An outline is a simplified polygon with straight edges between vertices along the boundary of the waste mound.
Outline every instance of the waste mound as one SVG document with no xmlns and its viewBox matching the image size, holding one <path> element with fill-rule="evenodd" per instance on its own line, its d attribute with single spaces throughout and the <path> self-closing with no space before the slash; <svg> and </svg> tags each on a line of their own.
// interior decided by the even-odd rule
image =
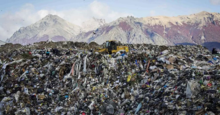
<svg viewBox="0 0 220 115">
<path fill-rule="evenodd" d="M 0 115 L 9 115 L 13 114 L 20 115 L 36 115 L 40 114 L 44 115 L 87 115 L 132 115 L 163 114 L 172 115 L 177 114 L 181 115 L 190 114 L 197 114 L 195 115 L 206 114 L 211 115 L 220 113 L 220 102 L 219 98 L 220 90 L 220 69 L 219 54 L 213 55 L 205 48 L 201 46 L 161 46 L 145 44 L 128 44 L 129 48 L 129 53 L 121 52 L 114 54 L 100 54 L 90 47 L 97 47 L 95 43 L 87 45 L 89 50 L 80 50 L 81 45 L 75 43 L 75 47 L 67 48 L 70 46 L 60 47 L 43 47 L 40 49 L 34 49 L 31 45 L 18 49 L 12 50 L 8 52 L 2 51 L 0 61 Z"/>
</svg>

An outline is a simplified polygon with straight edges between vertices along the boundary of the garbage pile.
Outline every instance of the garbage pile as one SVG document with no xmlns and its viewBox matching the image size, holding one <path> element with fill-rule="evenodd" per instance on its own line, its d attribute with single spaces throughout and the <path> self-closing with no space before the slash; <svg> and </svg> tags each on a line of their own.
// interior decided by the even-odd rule
<svg viewBox="0 0 220 115">
<path fill-rule="evenodd" d="M 220 112 L 220 102 L 219 98 L 220 90 L 220 64 L 218 55 L 212 55 L 206 48 L 199 46 L 173 46 L 137 45 L 129 45 L 130 50 L 128 53 L 120 52 L 111 55 L 107 54 L 102 54 L 92 51 L 68 50 L 53 49 L 40 51 L 36 53 L 26 50 L 32 57 L 18 60 L 13 59 L 6 61 L 0 60 L 1 69 L 0 90 L 0 115 L 6 114 L 25 115 L 88 115 L 132 115 L 165 114 L 170 115 L 177 114 L 181 115 L 190 114 L 207 114 L 212 115 Z"/>
</svg>

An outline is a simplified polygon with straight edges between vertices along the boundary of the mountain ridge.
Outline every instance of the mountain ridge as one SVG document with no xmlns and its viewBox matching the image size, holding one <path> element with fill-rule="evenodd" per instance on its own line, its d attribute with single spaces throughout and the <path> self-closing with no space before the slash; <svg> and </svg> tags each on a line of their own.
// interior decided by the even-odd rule
<svg viewBox="0 0 220 115">
<path fill-rule="evenodd" d="M 81 29 L 79 26 L 72 24 L 59 17 L 58 16 L 49 14 L 50 15 L 48 15 L 35 23 L 29 26 L 20 28 L 18 31 L 17 31 L 7 40 L 8 42 L 25 44 L 37 42 L 36 41 L 48 40 L 51 41 L 62 41 L 69 40 L 76 35 L 80 33 Z M 18 40 L 21 39 L 21 41 Z M 31 41 L 28 41 L 29 40 Z"/>
<path fill-rule="evenodd" d="M 73 30 L 73 32 L 67 32 L 72 34 L 65 35 L 61 35 L 66 32 L 57 34 L 51 34 L 50 31 L 45 33 L 41 31 L 35 35 L 41 34 L 40 36 L 44 38 L 50 38 L 47 34 L 52 35 L 56 35 L 56 37 L 51 39 L 68 40 L 73 41 L 90 42 L 94 41 L 100 44 L 108 40 L 114 39 L 126 43 L 149 43 L 159 45 L 173 45 L 182 43 L 203 44 L 207 42 L 220 42 L 220 13 L 212 13 L 204 11 L 196 14 L 176 16 L 172 17 L 164 16 L 144 17 L 138 18 L 132 17 L 134 16 L 121 17 L 114 21 L 107 23 L 102 19 L 98 19 L 94 18 L 90 20 L 81 27 L 77 26 L 73 26 L 69 27 L 69 31 Z M 39 38 L 32 35 L 29 39 L 38 39 Z M 9 39 L 13 42 L 13 41 L 17 36 L 13 36 Z M 59 22 L 62 24 L 61 22 L 67 22 L 63 19 Z M 61 31 L 65 30 L 62 27 L 62 29 L 58 28 Z M 53 23 L 56 25 L 59 25 L 59 23 Z M 55 16 L 55 19 L 58 18 L 58 16 Z M 17 31 L 22 31 L 22 28 Z M 42 20 L 38 21 L 42 23 Z M 96 24 L 90 24 L 94 22 Z M 39 39 L 41 40 L 46 40 L 44 39 Z"/>
</svg>

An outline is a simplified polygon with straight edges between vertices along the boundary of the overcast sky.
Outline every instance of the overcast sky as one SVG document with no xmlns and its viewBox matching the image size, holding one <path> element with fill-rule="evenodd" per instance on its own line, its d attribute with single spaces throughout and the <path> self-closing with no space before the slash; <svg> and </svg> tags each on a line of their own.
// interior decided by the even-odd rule
<svg viewBox="0 0 220 115">
<path fill-rule="evenodd" d="M 170 16 L 186 15 L 196 13 L 203 11 L 214 12 L 220 12 L 220 0 L 0 0 L 0 40 L 6 41 L 7 38 L 11 37 L 13 33 L 21 27 L 24 27 L 34 23 L 44 17 L 48 14 L 55 14 L 74 24 L 79 25 L 83 22 L 93 17 L 105 19 L 108 22 L 112 21 L 120 17 L 130 16 L 139 17 L 155 16 L 159 15 Z"/>
</svg>

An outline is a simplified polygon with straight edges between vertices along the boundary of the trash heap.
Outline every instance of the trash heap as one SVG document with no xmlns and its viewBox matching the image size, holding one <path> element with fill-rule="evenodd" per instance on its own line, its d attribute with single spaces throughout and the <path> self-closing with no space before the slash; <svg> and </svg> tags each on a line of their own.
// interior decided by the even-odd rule
<svg viewBox="0 0 220 115">
<path fill-rule="evenodd" d="M 219 98 L 220 90 L 220 65 L 218 55 L 212 55 L 206 48 L 199 46 L 174 46 L 138 45 L 129 45 L 130 50 L 128 53 L 120 52 L 111 55 L 107 54 L 102 54 L 93 51 L 65 50 L 54 49 L 45 51 L 37 54 L 26 50 L 32 57 L 18 60 L 11 59 L 6 62 L 0 62 L 1 67 L 0 92 L 0 115 L 6 114 L 27 115 L 87 115 L 130 115 L 165 114 L 169 115 L 176 114 L 182 115 L 189 114 L 207 114 L 212 115 L 220 112 L 220 102 Z"/>
</svg>

